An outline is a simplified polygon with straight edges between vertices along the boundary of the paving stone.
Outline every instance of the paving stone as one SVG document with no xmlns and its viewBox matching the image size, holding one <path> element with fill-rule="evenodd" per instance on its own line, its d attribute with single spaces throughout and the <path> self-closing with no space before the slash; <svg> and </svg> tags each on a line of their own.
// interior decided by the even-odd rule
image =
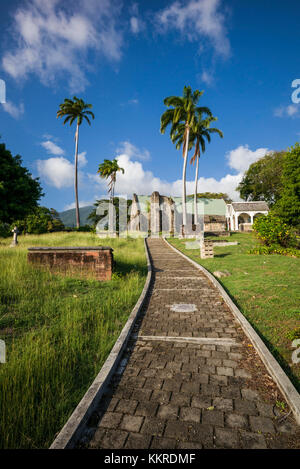
<svg viewBox="0 0 300 469">
<path fill-rule="evenodd" d="M 206 424 L 219 426 L 223 427 L 224 425 L 224 414 L 222 411 L 213 409 L 214 410 L 207 410 L 203 409 L 202 412 L 202 418 L 201 420 L 203 424 Z"/>
<path fill-rule="evenodd" d="M 155 436 L 162 436 L 164 431 L 165 423 L 165 421 L 158 418 L 149 417 L 145 417 L 140 433 L 143 434 Z"/>
<path fill-rule="evenodd" d="M 125 446 L 126 449 L 142 449 L 149 448 L 151 443 L 151 436 L 144 435 L 140 434 L 130 433 L 126 443 Z"/>
<path fill-rule="evenodd" d="M 258 415 L 258 411 L 254 402 L 242 399 L 235 399 L 234 402 L 234 409 L 236 413 L 249 415 L 256 416 Z"/>
<path fill-rule="evenodd" d="M 132 398 L 138 401 L 140 401 L 149 400 L 151 395 L 153 391 L 150 389 L 134 389 L 136 390 L 132 390 L 131 393 Z"/>
<path fill-rule="evenodd" d="M 251 374 L 245 370 L 243 369 L 238 368 L 236 369 L 235 370 L 235 376 L 240 377 L 245 379 L 249 379 L 251 378 Z"/>
<path fill-rule="evenodd" d="M 203 448 L 203 446 L 199 441 L 198 443 L 190 441 L 186 441 L 184 442 L 179 442 L 177 445 L 177 449 L 183 449 L 198 450 Z"/>
<path fill-rule="evenodd" d="M 180 412 L 180 417 L 179 415 L 180 420 L 192 422 L 200 423 L 201 417 L 201 411 L 199 408 L 193 407 L 181 407 Z"/>
<path fill-rule="evenodd" d="M 212 402 L 212 398 L 203 396 L 193 396 L 192 399 L 192 404 L 191 402 L 192 407 L 199 408 L 203 408 L 205 409 L 211 406 Z"/>
<path fill-rule="evenodd" d="M 135 415 L 142 416 L 149 416 L 147 417 L 155 416 L 158 408 L 158 403 L 151 401 L 142 401 L 144 402 L 139 402 L 135 412 Z"/>
<path fill-rule="evenodd" d="M 151 395 L 151 396 L 150 400 L 158 403 L 159 404 L 168 404 L 170 400 L 171 396 L 171 391 L 158 390 L 154 390 Z"/>
<path fill-rule="evenodd" d="M 181 393 L 172 392 L 171 397 L 171 401 L 170 401 L 172 405 L 183 406 L 190 406 L 191 400 L 191 396 L 192 395 L 181 392 Z"/>
<path fill-rule="evenodd" d="M 104 435 L 101 442 L 101 449 L 122 449 L 128 436 L 128 433 L 124 431 L 120 430 L 108 430 Z"/>
<path fill-rule="evenodd" d="M 139 432 L 140 429 L 143 422 L 143 417 L 141 416 L 124 415 L 123 419 L 120 425 L 120 428 L 129 432 Z"/>
<path fill-rule="evenodd" d="M 227 427 L 234 428 L 247 429 L 248 427 L 248 420 L 245 416 L 237 414 L 231 413 L 225 415 L 225 422 Z"/>
<path fill-rule="evenodd" d="M 234 449 L 239 448 L 239 440 L 237 431 L 230 429 L 229 429 L 217 427 L 215 429 L 215 444 L 218 448 L 227 449 Z"/>
<path fill-rule="evenodd" d="M 229 367 L 217 367 L 217 373 L 218 375 L 229 376 L 233 376 L 233 369 Z"/>
<path fill-rule="evenodd" d="M 200 390 L 201 395 L 211 396 L 212 397 L 216 397 L 220 396 L 220 386 L 216 385 L 208 384 L 209 385 L 203 384 L 201 386 L 201 392 Z"/>
<path fill-rule="evenodd" d="M 160 405 L 157 415 L 158 418 L 165 419 L 169 419 L 167 420 L 173 419 L 177 420 L 178 419 L 179 407 L 171 404 L 167 404 L 169 405 Z"/>
<path fill-rule="evenodd" d="M 235 385 L 229 385 L 227 386 L 221 386 L 220 391 L 221 396 L 225 398 L 230 398 L 232 399 L 241 397 L 241 392 L 239 387 Z"/>
<path fill-rule="evenodd" d="M 267 447 L 265 439 L 263 435 L 255 433 L 246 432 L 242 431 L 241 433 L 240 431 L 240 437 L 241 445 L 243 449 L 267 449 Z"/>
<path fill-rule="evenodd" d="M 138 401 L 135 400 L 121 399 L 116 407 L 116 412 L 123 413 L 131 414 L 133 415 L 135 411 L 138 404 Z"/>
<path fill-rule="evenodd" d="M 175 449 L 177 444 L 176 440 L 174 439 L 168 438 L 164 438 L 154 437 L 151 444 L 151 449 Z"/>
<path fill-rule="evenodd" d="M 228 384 L 228 380 L 227 376 L 221 376 L 213 374 L 209 376 L 209 384 L 215 385 L 215 384 L 219 385 L 218 384 L 226 386 Z"/>
<path fill-rule="evenodd" d="M 256 406 L 260 415 L 266 417 L 274 418 L 273 405 L 267 404 L 262 402 L 258 402 L 257 401 Z"/>
<path fill-rule="evenodd" d="M 244 399 L 251 400 L 255 400 L 259 399 L 259 395 L 257 391 L 247 388 L 243 388 L 241 391 L 242 396 Z"/>
<path fill-rule="evenodd" d="M 226 359 L 222 361 L 224 363 L 222 363 L 224 367 L 236 368 L 238 367 L 238 363 L 236 361 L 228 359 Z"/>
<path fill-rule="evenodd" d="M 199 424 L 191 423 L 188 427 L 188 436 L 187 434 L 188 441 L 192 441 L 200 443 L 204 446 L 202 447 L 207 449 L 212 448 L 214 447 L 213 438 L 213 426 L 208 425 L 204 424 Z"/>
<path fill-rule="evenodd" d="M 146 378 L 144 385 L 144 389 L 150 389 L 154 390 L 155 389 L 160 390 L 162 387 L 164 381 L 162 380 L 164 379 L 150 378 Z"/>
<path fill-rule="evenodd" d="M 191 382 L 186 382 L 182 383 L 181 390 L 183 392 L 189 393 L 192 394 L 199 394 L 200 386 L 200 382 L 196 382 L 190 381 Z"/>
<path fill-rule="evenodd" d="M 179 392 L 181 387 L 181 382 L 171 379 L 165 379 L 162 386 L 162 390 L 167 391 L 172 391 Z"/>
<path fill-rule="evenodd" d="M 241 360 L 243 358 L 242 354 L 235 352 L 229 352 L 228 354 L 228 358 L 231 360 Z"/>
<path fill-rule="evenodd" d="M 271 419 L 267 417 L 260 417 L 250 416 L 250 425 L 253 432 L 272 433 L 276 432 L 273 423 Z"/>
<path fill-rule="evenodd" d="M 232 411 L 233 409 L 233 401 L 234 400 L 225 398 L 219 397 L 213 399 L 213 404 L 212 404 L 217 410 L 228 411 Z"/>
<path fill-rule="evenodd" d="M 106 412 L 101 420 L 99 424 L 99 427 L 103 428 L 118 428 L 119 425 L 122 419 L 123 415 L 122 413 L 110 412 Z"/>
</svg>

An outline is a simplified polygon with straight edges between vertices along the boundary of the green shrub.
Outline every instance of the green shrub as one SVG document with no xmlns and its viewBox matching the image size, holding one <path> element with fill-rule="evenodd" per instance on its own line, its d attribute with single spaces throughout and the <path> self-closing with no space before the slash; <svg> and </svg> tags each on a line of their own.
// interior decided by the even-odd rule
<svg viewBox="0 0 300 469">
<path fill-rule="evenodd" d="M 250 254 L 267 255 L 272 254 L 276 254 L 300 258 L 300 250 L 295 248 L 285 248 L 279 245 L 273 244 L 275 245 L 268 246 L 266 245 L 260 246 L 249 251 L 247 252 Z"/>
<path fill-rule="evenodd" d="M 6 238 L 12 235 L 11 231 L 10 226 L 8 223 L 0 222 L 0 237 Z"/>
<path fill-rule="evenodd" d="M 259 217 L 254 221 L 253 228 L 255 232 L 257 237 L 263 245 L 268 246 L 278 246 L 286 248 L 294 248 L 297 244 L 296 236 L 293 228 L 284 223 L 281 218 L 270 212 L 267 216 L 263 215 Z"/>
<path fill-rule="evenodd" d="M 40 234 L 53 232 L 64 231 L 64 226 L 59 217 L 57 212 L 53 209 L 49 209 L 45 207 L 39 206 L 29 215 L 23 220 L 17 220 L 11 225 L 12 227 L 17 226 L 20 233 L 36 234 Z"/>
</svg>

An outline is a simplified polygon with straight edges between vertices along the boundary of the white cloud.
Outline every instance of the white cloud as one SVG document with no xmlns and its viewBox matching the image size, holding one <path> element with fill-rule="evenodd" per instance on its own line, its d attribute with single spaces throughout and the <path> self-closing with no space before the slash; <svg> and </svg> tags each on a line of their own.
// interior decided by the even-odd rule
<svg viewBox="0 0 300 469">
<path fill-rule="evenodd" d="M 241 173 L 245 172 L 252 163 L 265 156 L 267 152 L 270 151 L 266 148 L 259 148 L 255 151 L 251 151 L 247 145 L 244 146 L 240 146 L 226 154 L 226 157 L 228 161 L 228 166 Z"/>
<path fill-rule="evenodd" d="M 56 157 L 45 160 L 36 160 L 37 168 L 39 176 L 46 181 L 46 183 L 59 189 L 72 186 L 74 181 L 74 165 L 66 159 L 62 157 Z"/>
<path fill-rule="evenodd" d="M 148 195 L 155 191 L 159 191 L 162 195 L 181 196 L 182 186 L 182 180 L 166 181 L 154 175 L 152 171 L 148 171 L 144 168 L 143 163 L 150 155 L 149 151 L 140 149 L 128 141 L 122 142 L 116 153 L 119 166 L 124 169 L 124 173 L 118 172 L 117 177 L 115 195 L 126 195 L 130 198 L 134 192 L 140 195 Z M 235 201 L 240 200 L 239 193 L 235 190 L 242 178 L 244 171 L 248 169 L 249 165 L 266 154 L 269 150 L 263 147 L 252 152 L 246 144 L 228 152 L 226 156 L 230 168 L 234 169 L 234 174 L 229 173 L 219 179 L 212 177 L 200 177 L 198 183 L 198 192 L 221 192 L 226 193 Z M 62 157 L 58 157 L 37 161 L 38 173 L 47 183 L 59 189 L 72 186 L 74 179 L 74 164 Z M 89 194 L 85 196 L 80 206 L 92 205 L 95 200 L 107 195 L 107 181 L 95 174 L 79 171 L 79 180 L 84 182 L 81 191 L 91 190 L 99 195 L 90 200 Z M 194 180 L 186 180 L 187 194 L 192 194 L 194 190 Z M 86 163 L 86 152 L 81 152 L 79 156 L 79 167 L 83 167 Z M 64 209 L 73 208 L 73 203 Z M 144 161 L 136 161 L 138 158 Z"/>
<path fill-rule="evenodd" d="M 213 84 L 214 80 L 214 79 L 213 75 L 209 72 L 204 70 L 200 76 L 200 80 L 202 81 L 209 86 Z"/>
<path fill-rule="evenodd" d="M 145 24 L 141 19 L 136 16 L 132 16 L 130 19 L 130 27 L 131 31 L 133 34 L 137 34 L 141 32 L 146 28 Z"/>
<path fill-rule="evenodd" d="M 54 143 L 50 140 L 48 140 L 46 141 L 41 143 L 41 145 L 45 148 L 48 153 L 53 155 L 60 156 L 64 155 L 65 153 L 65 151 L 60 147 Z"/>
<path fill-rule="evenodd" d="M 226 58 L 230 53 L 230 44 L 227 35 L 225 24 L 224 5 L 221 9 L 221 0 L 190 0 L 185 2 L 177 1 L 156 14 L 156 21 L 162 33 L 169 31 L 171 29 L 175 29 L 179 31 L 181 35 L 191 41 L 201 42 L 205 37 L 212 45 L 216 53 Z"/>
<path fill-rule="evenodd" d="M 127 194 L 130 198 L 134 192 L 140 195 L 149 195 L 154 191 L 158 191 L 164 195 L 181 196 L 182 188 L 182 179 L 171 182 L 163 180 L 156 176 L 150 171 L 145 170 L 141 161 L 131 161 L 134 157 L 134 153 L 139 152 L 138 148 L 133 145 L 129 142 L 123 142 L 117 153 L 117 158 L 119 166 L 123 168 L 125 172 L 117 174 L 116 190 L 115 194 Z M 198 188 L 199 192 L 221 192 L 226 193 L 235 201 L 240 200 L 239 193 L 235 190 L 242 178 L 244 172 L 249 166 L 253 162 L 265 155 L 267 149 L 261 148 L 255 151 L 249 150 L 248 146 L 241 146 L 236 149 L 228 152 L 227 157 L 231 168 L 239 172 L 236 174 L 228 174 L 218 180 L 212 177 L 200 177 L 198 183 Z M 92 185 L 94 184 L 99 187 L 102 191 L 106 189 L 106 181 L 101 180 L 98 175 L 88 174 L 89 179 Z M 186 185 L 188 194 L 194 193 L 194 180 L 191 181 L 187 180 Z"/>
<path fill-rule="evenodd" d="M 16 10 L 14 17 L 13 36 L 16 40 L 16 44 L 11 51 L 6 52 L 2 59 L 3 69 L 11 76 L 16 79 L 26 79 L 30 73 L 36 74 L 44 85 L 50 85 L 56 82 L 57 77 L 67 75 L 69 88 L 73 92 L 83 91 L 87 84 L 85 58 L 90 51 L 98 51 L 108 59 L 118 61 L 121 57 L 121 50 L 123 39 L 121 30 L 116 24 L 120 6 L 109 0 L 90 0 L 86 2 L 71 2 L 63 0 L 32 0 Z"/>
<path fill-rule="evenodd" d="M 120 142 L 120 146 L 116 149 L 117 153 L 126 155 L 131 159 L 137 159 L 141 160 L 146 161 L 150 159 L 150 153 L 149 151 L 145 149 L 141 150 L 132 144 L 128 141 Z"/>
<path fill-rule="evenodd" d="M 85 166 L 86 166 L 87 163 L 86 152 L 83 152 L 78 154 L 78 166 L 81 168 Z"/>
<path fill-rule="evenodd" d="M 96 201 L 97 199 L 96 195 L 92 200 L 87 201 L 81 200 L 79 202 L 79 207 L 91 206 L 95 203 L 95 199 Z M 72 203 L 65 205 L 64 210 L 69 210 L 75 208 L 75 202 L 72 202 Z"/>
<path fill-rule="evenodd" d="M 5 111 L 10 114 L 13 118 L 18 119 L 23 115 L 25 110 L 24 108 L 24 104 L 22 103 L 18 106 L 9 101 L 2 103 L 2 104 Z"/>
<path fill-rule="evenodd" d="M 298 115 L 299 111 L 299 107 L 298 106 L 294 104 L 291 104 L 287 106 L 281 106 L 275 109 L 274 112 L 274 116 L 279 117 L 292 117 Z"/>
</svg>

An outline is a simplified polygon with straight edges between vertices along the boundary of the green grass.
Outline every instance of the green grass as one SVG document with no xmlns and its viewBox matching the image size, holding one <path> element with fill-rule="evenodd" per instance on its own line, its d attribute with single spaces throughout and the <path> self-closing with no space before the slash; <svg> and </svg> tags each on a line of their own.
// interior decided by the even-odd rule
<svg viewBox="0 0 300 469">
<path fill-rule="evenodd" d="M 6 363 L 0 365 L 0 448 L 47 448 L 65 423 L 101 368 L 124 325 L 143 288 L 147 272 L 143 239 L 101 239 L 90 233 L 62 233 L 36 236 L 32 235 L 20 237 L 18 248 L 9 248 L 10 240 L 0 239 L 0 338 L 6 342 Z M 113 248 L 116 270 L 111 281 L 105 282 L 80 278 L 74 274 L 70 276 L 56 275 L 27 263 L 27 246 L 79 246 L 108 245 Z"/>
<path fill-rule="evenodd" d="M 214 247 L 215 258 L 209 259 L 200 259 L 199 250 L 185 250 L 185 242 L 191 240 L 169 239 L 170 243 L 211 272 L 227 270 L 232 275 L 218 279 L 232 299 L 260 336 L 286 372 L 297 389 L 300 391 L 300 364 L 293 364 L 291 358 L 293 350 L 291 346 L 293 339 L 300 337 L 300 312 L 299 291 L 300 263 L 299 259 L 280 255 L 258 255 L 248 254 L 247 251 L 255 247 L 257 242 L 253 234 L 236 233 L 231 235 L 227 240 L 240 242 L 237 246 Z"/>
</svg>

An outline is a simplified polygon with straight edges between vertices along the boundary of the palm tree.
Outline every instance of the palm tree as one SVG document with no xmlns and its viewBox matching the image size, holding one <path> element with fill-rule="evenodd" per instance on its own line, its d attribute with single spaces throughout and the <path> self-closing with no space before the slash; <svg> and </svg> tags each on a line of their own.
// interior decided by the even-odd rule
<svg viewBox="0 0 300 469">
<path fill-rule="evenodd" d="M 124 168 L 119 167 L 117 159 L 110 160 L 106 159 L 100 164 L 97 172 L 101 178 L 110 179 L 108 185 L 108 192 L 110 195 L 109 216 L 109 224 L 110 228 L 114 231 L 112 222 L 113 218 L 113 213 L 114 195 L 116 180 L 117 172 L 120 171 L 124 174 Z"/>
<path fill-rule="evenodd" d="M 59 109 L 57 113 L 57 118 L 61 117 L 65 117 L 64 124 L 70 121 L 70 127 L 76 119 L 77 124 L 76 128 L 75 139 L 75 195 L 76 217 L 76 225 L 78 229 L 80 226 L 79 204 L 78 199 L 78 146 L 79 132 L 79 128 L 84 118 L 90 126 L 91 124 L 90 120 L 88 116 L 92 117 L 93 120 L 95 117 L 92 111 L 90 111 L 93 105 L 85 103 L 82 99 L 80 99 L 75 96 L 74 95 L 73 100 L 69 99 L 65 99 L 64 103 L 60 104 Z"/>
<path fill-rule="evenodd" d="M 209 109 L 205 107 L 196 107 L 196 106 L 204 91 L 195 90 L 193 93 L 190 86 L 183 88 L 183 97 L 171 96 L 164 99 L 164 104 L 168 107 L 173 107 L 165 111 L 161 117 L 161 122 L 160 131 L 163 135 L 168 125 L 171 124 L 170 137 L 174 144 L 173 140 L 180 126 L 181 131 L 183 130 L 182 138 L 183 154 L 184 162 L 183 166 L 182 187 L 183 226 L 182 231 L 186 223 L 186 168 L 188 151 L 190 148 L 190 144 L 189 139 L 190 129 L 194 122 L 196 112 L 202 112 L 211 115 L 211 113 Z M 180 145 L 175 147 L 179 149 Z"/>
<path fill-rule="evenodd" d="M 116 176 L 118 171 L 122 171 L 123 175 L 124 173 L 124 169 L 120 167 L 119 167 L 117 159 L 110 160 L 106 159 L 105 159 L 103 163 L 100 164 L 97 173 L 101 176 L 99 177 L 107 179 L 110 178 L 110 180 L 108 184 L 108 193 L 110 193 L 111 199 L 113 202 L 116 180 Z"/>
<path fill-rule="evenodd" d="M 204 119 L 202 117 L 202 112 L 197 112 L 191 131 L 191 140 L 194 144 L 195 141 L 195 151 L 190 163 L 194 164 L 196 160 L 195 188 L 194 197 L 194 224 L 197 225 L 197 197 L 198 175 L 200 152 L 200 146 L 203 154 L 205 152 L 206 144 L 205 138 L 209 144 L 211 140 L 210 134 L 217 133 L 223 139 L 223 133 L 219 129 L 215 128 L 209 128 L 211 122 L 217 121 L 217 118 L 212 116 L 211 115 Z"/>
</svg>

